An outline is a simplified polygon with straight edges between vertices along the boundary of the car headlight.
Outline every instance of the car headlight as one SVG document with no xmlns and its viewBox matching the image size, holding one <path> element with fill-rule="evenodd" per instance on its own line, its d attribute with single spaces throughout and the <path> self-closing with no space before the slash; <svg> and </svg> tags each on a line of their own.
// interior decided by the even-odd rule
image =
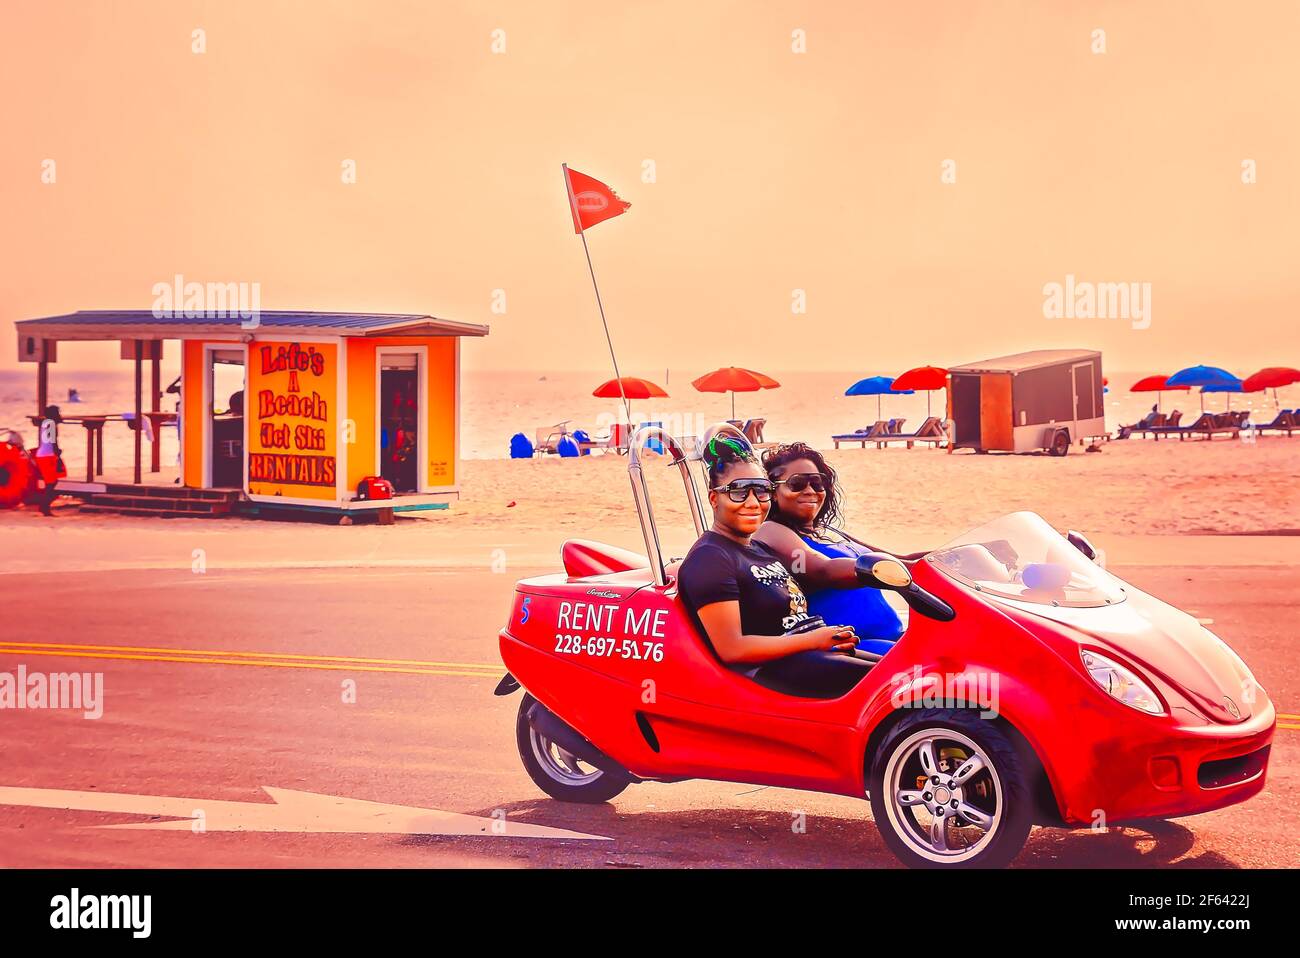
<svg viewBox="0 0 1300 958">
<path fill-rule="evenodd" d="M 1152 688 L 1131 670 L 1094 651 L 1081 650 L 1083 664 L 1091 678 L 1107 693 L 1124 704 L 1152 715 L 1165 715 L 1164 707 Z"/>
</svg>

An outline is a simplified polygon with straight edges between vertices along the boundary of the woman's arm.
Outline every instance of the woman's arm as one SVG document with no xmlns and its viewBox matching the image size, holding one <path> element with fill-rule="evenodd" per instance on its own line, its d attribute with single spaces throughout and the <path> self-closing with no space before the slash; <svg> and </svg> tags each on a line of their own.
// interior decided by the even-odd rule
<svg viewBox="0 0 1300 958">
<path fill-rule="evenodd" d="M 776 553 L 783 563 L 794 572 L 800 583 L 813 589 L 834 588 L 852 588 L 859 585 L 855 569 L 855 560 L 848 558 L 829 558 L 810 546 L 793 530 L 779 522 L 769 521 L 762 524 L 753 538 L 762 542 Z"/>
<path fill-rule="evenodd" d="M 810 650 L 852 650 L 856 641 L 851 627 L 828 626 L 793 635 L 745 635 L 742 631 L 739 601 L 720 601 L 698 608 L 698 614 L 714 650 L 723 661 L 729 663 L 759 663 Z"/>
<path fill-rule="evenodd" d="M 907 554 L 896 553 L 882 547 L 875 546 L 865 542 L 840 529 L 832 527 L 833 531 L 847 539 L 873 552 L 882 552 L 904 561 L 915 561 L 926 556 L 932 550 L 925 550 Z"/>
</svg>

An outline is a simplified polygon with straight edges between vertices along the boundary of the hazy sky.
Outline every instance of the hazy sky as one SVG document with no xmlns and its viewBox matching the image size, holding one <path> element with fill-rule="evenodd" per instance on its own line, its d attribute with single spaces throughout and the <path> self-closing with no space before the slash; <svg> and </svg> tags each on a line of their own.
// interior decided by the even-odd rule
<svg viewBox="0 0 1300 958">
<path fill-rule="evenodd" d="M 0 4 L 0 368 L 16 367 L 12 320 L 86 308 L 151 305 L 151 286 L 180 272 L 187 280 L 260 283 L 262 307 L 424 312 L 492 325 L 490 338 L 465 344 L 466 368 L 606 369 L 607 356 L 580 242 L 573 233 L 559 167 L 563 161 L 610 184 L 633 208 L 588 234 L 624 372 L 653 376 L 667 366 L 878 370 L 963 362 L 1023 349 L 1073 345 L 1103 349 L 1109 369 L 1169 369 L 1204 360 L 1245 374 L 1264 364 L 1300 365 L 1300 4 L 1293 2 L 777 2 L 288 2 L 284 0 L 67 2 Z M 1139 318 L 1044 318 L 1044 286 L 1077 281 L 1151 284 L 1149 327 Z M 116 366 L 117 348 L 62 347 L 60 366 Z M 342 183 L 343 161 L 356 161 L 356 183 Z M 1243 161 L 1254 160 L 1257 183 L 1242 183 Z M 207 52 L 192 53 L 193 30 L 203 29 Z M 806 295 L 806 314 L 791 313 L 797 289 Z M 493 313 L 495 290 L 504 290 L 505 314 Z M 52 158 L 56 182 L 41 181 Z"/>
</svg>

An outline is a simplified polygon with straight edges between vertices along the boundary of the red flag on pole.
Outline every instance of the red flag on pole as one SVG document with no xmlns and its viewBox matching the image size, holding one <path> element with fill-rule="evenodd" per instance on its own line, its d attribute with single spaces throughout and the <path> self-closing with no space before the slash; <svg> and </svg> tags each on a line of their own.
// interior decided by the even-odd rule
<svg viewBox="0 0 1300 958">
<path fill-rule="evenodd" d="M 574 221 L 575 233 L 582 233 L 585 229 L 605 220 L 621 214 L 627 210 L 631 204 L 620 199 L 609 186 L 594 178 L 565 166 L 564 170 L 572 215 Z"/>
</svg>

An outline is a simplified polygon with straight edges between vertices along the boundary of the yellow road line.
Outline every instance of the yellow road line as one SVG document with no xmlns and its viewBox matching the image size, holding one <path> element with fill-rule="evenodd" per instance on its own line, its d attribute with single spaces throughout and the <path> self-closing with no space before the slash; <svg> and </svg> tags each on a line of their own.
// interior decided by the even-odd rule
<svg viewBox="0 0 1300 958">
<path fill-rule="evenodd" d="M 46 656 L 207 664 L 330 670 L 352 672 L 378 672 L 456 676 L 482 678 L 495 678 L 497 674 L 484 671 L 462 671 L 416 668 L 381 667 L 370 665 L 335 664 L 319 662 L 295 662 L 186 656 L 134 655 L 111 653 L 0 648 L 0 652 L 8 651 L 16 654 Z"/>
<path fill-rule="evenodd" d="M 0 651 L 25 651 L 29 649 L 82 650 L 101 652 L 154 653 L 173 655 L 186 655 L 297 660 L 439 667 L 499 672 L 503 669 L 502 665 L 376 658 L 223 650 L 195 650 L 166 647 L 143 647 L 56 643 L 39 643 L 0 641 Z"/>
<path fill-rule="evenodd" d="M 214 650 L 189 650 L 160 647 L 144 647 L 0 642 L 0 653 L 121 660 L 274 667 L 343 671 L 433 675 L 492 678 L 504 673 L 504 666 L 413 660 L 311 655 L 283 653 L 234 652 Z M 1300 730 L 1300 724 L 1278 722 L 1277 729 Z M 1278 718 L 1300 718 L 1292 713 L 1278 713 Z M 126 653 L 172 653 L 167 655 Z M 432 666 L 406 668 L 398 666 Z"/>
</svg>

